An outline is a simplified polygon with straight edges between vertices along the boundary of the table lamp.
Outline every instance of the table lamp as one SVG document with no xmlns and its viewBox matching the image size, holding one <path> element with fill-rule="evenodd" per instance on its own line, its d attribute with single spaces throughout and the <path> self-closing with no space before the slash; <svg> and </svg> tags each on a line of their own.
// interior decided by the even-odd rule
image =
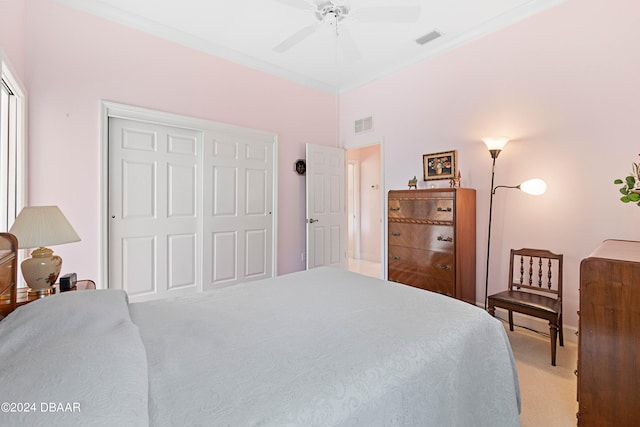
<svg viewBox="0 0 640 427">
<path fill-rule="evenodd" d="M 24 260 L 21 265 L 21 270 L 24 278 L 31 291 L 45 294 L 51 291 L 51 287 L 56 281 L 61 270 L 62 260 L 59 256 L 53 255 L 53 251 L 45 246 L 49 246 L 77 242 L 81 240 L 71 225 L 57 206 L 32 206 L 23 208 L 9 231 L 17 237 L 19 249 L 32 248 L 38 248 L 31 252 L 31 257 Z"/>
</svg>

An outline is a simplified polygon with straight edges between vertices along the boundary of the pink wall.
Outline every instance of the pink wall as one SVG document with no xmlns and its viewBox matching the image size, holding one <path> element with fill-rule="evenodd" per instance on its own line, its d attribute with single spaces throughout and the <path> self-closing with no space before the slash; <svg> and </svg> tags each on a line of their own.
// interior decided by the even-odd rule
<svg viewBox="0 0 640 427">
<path fill-rule="evenodd" d="M 477 301 L 483 301 L 491 169 L 491 158 L 480 138 L 487 136 L 510 135 L 513 139 L 497 160 L 496 185 L 514 185 L 535 176 L 547 180 L 548 192 L 539 198 L 513 190 L 498 190 L 494 200 L 490 278 L 490 292 L 505 288 L 508 249 L 519 247 L 545 247 L 565 255 L 565 324 L 577 326 L 579 263 L 605 238 L 640 240 L 640 208 L 621 203 L 614 178 L 626 176 L 632 163 L 639 161 L 638 122 L 640 115 L 640 56 L 636 45 L 640 35 L 640 3 L 629 0 L 569 0 L 561 5 L 509 27 L 342 96 L 340 100 L 341 144 L 347 147 L 359 144 L 360 140 L 351 133 L 353 120 L 372 113 L 376 121 L 374 137 L 385 138 L 385 190 L 403 188 L 413 175 L 422 176 L 422 154 L 457 149 L 463 186 L 477 188 L 477 255 Z M 434 181 L 421 183 L 423 187 L 432 184 L 448 186 L 447 182 Z"/>
<path fill-rule="evenodd" d="M 0 3 L 0 49 L 3 61 L 7 61 L 16 78 L 23 79 L 25 72 L 25 36 L 24 32 L 25 22 L 26 4 L 25 0 L 2 0 Z"/>
<path fill-rule="evenodd" d="M 304 157 L 306 142 L 336 146 L 337 124 L 336 97 L 163 40 L 63 6 L 51 0 L 30 0 L 26 6 L 25 49 L 7 49 L 9 54 L 25 58 L 26 70 L 22 78 L 29 91 L 29 204 L 58 204 L 82 238 L 82 242 L 54 248 L 65 260 L 64 271 L 76 271 L 80 277 L 99 279 L 100 229 L 100 100 L 106 100 L 274 132 L 279 135 L 278 214 L 278 274 L 304 269 L 300 255 L 305 249 L 304 179 L 294 174 L 292 166 L 296 159 Z M 13 46 L 9 39 L 12 35 L 1 32 L 0 46 Z M 14 16 L 1 14 L 0 28 L 13 20 Z"/>
</svg>

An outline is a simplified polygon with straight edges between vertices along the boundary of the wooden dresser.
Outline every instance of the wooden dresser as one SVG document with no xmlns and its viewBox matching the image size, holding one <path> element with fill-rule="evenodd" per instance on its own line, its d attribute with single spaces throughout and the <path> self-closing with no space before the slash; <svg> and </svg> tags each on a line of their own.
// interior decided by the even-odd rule
<svg viewBox="0 0 640 427">
<path fill-rule="evenodd" d="M 476 193 L 474 189 L 460 188 L 443 189 L 405 190 L 389 191 L 388 198 L 388 279 L 393 281 L 444 294 L 475 304 L 476 300 Z"/>
<path fill-rule="evenodd" d="M 578 422 L 579 427 L 634 426 L 640 422 L 640 406 L 637 401 L 640 390 L 640 241 L 606 240 L 591 255 L 581 261 L 580 268 L 579 340 L 578 355 L 578 399 L 579 403 Z"/>
</svg>

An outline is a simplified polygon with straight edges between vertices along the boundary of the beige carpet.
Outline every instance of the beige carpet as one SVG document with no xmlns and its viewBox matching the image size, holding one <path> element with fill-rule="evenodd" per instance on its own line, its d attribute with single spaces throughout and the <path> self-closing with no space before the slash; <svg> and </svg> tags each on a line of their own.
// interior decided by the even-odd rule
<svg viewBox="0 0 640 427">
<path fill-rule="evenodd" d="M 555 368 L 550 364 L 550 346 L 549 337 L 528 330 L 523 328 L 515 327 L 514 332 L 510 332 L 506 323 L 505 328 L 510 341 L 516 361 L 520 385 L 522 401 L 521 423 L 522 427 L 561 427 L 576 426 L 576 414 L 578 407 L 576 399 L 576 377 L 574 373 L 577 366 L 577 344 L 565 338 L 564 348 L 558 345 Z"/>
</svg>

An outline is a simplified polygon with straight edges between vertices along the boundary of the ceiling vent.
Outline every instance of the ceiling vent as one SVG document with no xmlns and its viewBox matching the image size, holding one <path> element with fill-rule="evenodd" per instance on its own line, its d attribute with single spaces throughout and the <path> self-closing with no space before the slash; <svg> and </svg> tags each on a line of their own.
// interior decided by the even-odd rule
<svg viewBox="0 0 640 427">
<path fill-rule="evenodd" d="M 355 134 L 358 134 L 370 131 L 373 129 L 373 121 L 372 116 L 369 116 L 355 121 L 354 126 Z"/>
<path fill-rule="evenodd" d="M 416 43 L 420 45 L 423 45 L 438 38 L 442 36 L 442 33 L 437 30 L 434 30 L 416 39 Z"/>
</svg>

